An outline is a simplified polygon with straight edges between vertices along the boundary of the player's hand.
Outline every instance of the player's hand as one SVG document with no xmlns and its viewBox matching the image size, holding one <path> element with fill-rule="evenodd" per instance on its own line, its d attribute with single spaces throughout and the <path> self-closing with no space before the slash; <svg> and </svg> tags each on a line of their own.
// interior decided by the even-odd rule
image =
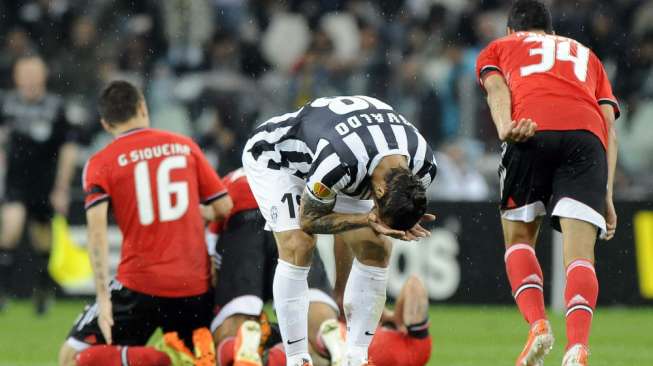
<svg viewBox="0 0 653 366">
<path fill-rule="evenodd" d="M 530 119 L 523 118 L 518 121 L 512 121 L 509 123 L 502 126 L 499 131 L 499 137 L 502 141 L 511 142 L 523 142 L 534 136 L 538 126 L 535 122 Z"/>
<path fill-rule="evenodd" d="M 114 323 L 112 312 L 112 305 L 110 300 L 107 295 L 102 297 L 98 297 L 97 301 L 99 310 L 98 319 L 98 324 L 102 334 L 107 344 L 112 344 L 112 327 Z"/>
<path fill-rule="evenodd" d="M 370 227 L 378 234 L 389 236 L 395 238 L 400 239 L 406 236 L 407 234 L 405 231 L 395 230 L 389 227 L 384 223 L 380 220 L 376 212 L 376 207 L 368 215 L 368 223 Z"/>
<path fill-rule="evenodd" d="M 606 221 L 606 228 L 607 232 L 601 239 L 607 240 L 611 240 L 614 236 L 616 231 L 617 225 L 617 216 L 616 212 L 612 198 L 606 198 L 606 213 L 605 217 Z"/>
<path fill-rule="evenodd" d="M 56 212 L 64 216 L 67 216 L 69 208 L 70 201 L 70 197 L 69 190 L 64 187 L 55 187 L 50 195 L 50 201 L 53 208 Z"/>
</svg>

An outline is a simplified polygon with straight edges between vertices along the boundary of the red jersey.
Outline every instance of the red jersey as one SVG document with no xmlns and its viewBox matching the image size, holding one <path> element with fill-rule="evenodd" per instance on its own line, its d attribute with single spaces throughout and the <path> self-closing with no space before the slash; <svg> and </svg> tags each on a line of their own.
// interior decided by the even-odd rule
<svg viewBox="0 0 653 366">
<path fill-rule="evenodd" d="M 396 330 L 383 327 L 378 327 L 369 349 L 369 358 L 378 366 L 394 366 L 398 365 L 407 366 L 426 366 L 431 356 L 432 348 L 432 340 L 430 335 L 423 338 L 415 338 Z"/>
<path fill-rule="evenodd" d="M 215 234 L 219 234 L 228 223 L 229 217 L 239 212 L 249 210 L 258 209 L 258 205 L 248 183 L 247 178 L 243 169 L 240 168 L 231 172 L 224 177 L 223 176 L 223 181 L 233 202 L 233 207 L 228 216 L 223 222 L 212 222 L 209 226 L 209 232 Z"/>
<path fill-rule="evenodd" d="M 86 194 L 85 205 L 87 209 L 100 202 L 110 200 L 115 219 L 123 235 L 121 258 L 116 278 L 127 287 L 136 291 L 156 296 L 169 297 L 183 297 L 201 294 L 209 289 L 209 261 L 204 238 L 204 223 L 199 210 L 200 203 L 206 204 L 227 194 L 225 187 L 199 148 L 190 138 L 169 132 L 148 128 L 133 130 L 119 136 L 103 149 L 91 157 L 85 165 L 83 176 L 83 187 Z"/>
<path fill-rule="evenodd" d="M 501 73 L 506 80 L 511 92 L 512 100 L 512 119 L 530 118 L 538 124 L 538 130 L 587 130 L 593 133 L 607 146 L 607 127 L 598 104 L 608 104 L 613 106 L 617 118 L 619 114 L 619 107 L 603 65 L 593 52 L 573 39 L 552 35 L 527 32 L 518 32 L 491 42 L 478 56 L 476 68 L 481 85 L 485 77 L 494 73 Z"/>
</svg>

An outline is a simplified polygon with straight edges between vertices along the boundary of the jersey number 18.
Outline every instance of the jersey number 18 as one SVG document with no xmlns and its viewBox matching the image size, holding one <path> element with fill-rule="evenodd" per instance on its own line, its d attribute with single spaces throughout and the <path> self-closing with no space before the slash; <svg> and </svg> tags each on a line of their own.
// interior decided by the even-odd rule
<svg viewBox="0 0 653 366">
<path fill-rule="evenodd" d="M 188 183 L 184 181 L 176 182 L 171 182 L 170 174 L 173 169 L 179 169 L 187 167 L 187 160 L 185 156 L 174 156 L 163 159 L 160 163 L 156 172 L 156 186 L 158 202 L 158 213 L 160 222 L 172 221 L 181 218 L 186 212 L 189 205 L 189 194 Z M 141 161 L 135 165 L 134 172 L 137 202 L 140 223 L 145 226 L 152 224 L 155 217 L 154 213 L 152 188 L 148 161 Z M 172 195 L 176 195 L 176 201 L 173 205 L 172 199 Z"/>
</svg>

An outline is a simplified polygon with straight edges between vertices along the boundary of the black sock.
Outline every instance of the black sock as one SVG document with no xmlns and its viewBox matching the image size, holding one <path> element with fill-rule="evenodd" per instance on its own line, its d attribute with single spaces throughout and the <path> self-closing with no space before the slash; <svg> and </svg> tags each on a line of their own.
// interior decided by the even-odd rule
<svg viewBox="0 0 653 366">
<path fill-rule="evenodd" d="M 13 268 L 15 253 L 15 249 L 0 249 L 0 295 L 6 294 L 9 290 L 12 270 Z"/>
<path fill-rule="evenodd" d="M 50 254 L 49 252 L 44 253 L 40 252 L 34 253 L 34 261 L 36 266 L 37 274 L 36 288 L 43 291 L 48 292 L 52 292 L 54 285 L 53 281 L 51 278 L 48 270 L 48 266 Z"/>
<path fill-rule="evenodd" d="M 421 339 L 428 337 L 429 333 L 429 319 L 427 318 L 422 322 L 407 326 L 408 333 L 410 337 Z"/>
</svg>

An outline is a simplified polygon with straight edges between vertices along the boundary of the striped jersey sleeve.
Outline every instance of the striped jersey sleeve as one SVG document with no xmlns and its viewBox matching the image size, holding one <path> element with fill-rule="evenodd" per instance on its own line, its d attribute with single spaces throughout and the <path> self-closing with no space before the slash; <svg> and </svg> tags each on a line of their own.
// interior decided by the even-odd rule
<svg viewBox="0 0 653 366">
<path fill-rule="evenodd" d="M 352 180 L 352 176 L 351 171 L 346 164 L 343 163 L 337 153 L 332 150 L 332 148 L 328 147 L 321 151 L 308 174 L 306 181 L 307 191 L 316 199 L 325 202 L 332 202 L 340 191 L 349 185 Z"/>
</svg>

